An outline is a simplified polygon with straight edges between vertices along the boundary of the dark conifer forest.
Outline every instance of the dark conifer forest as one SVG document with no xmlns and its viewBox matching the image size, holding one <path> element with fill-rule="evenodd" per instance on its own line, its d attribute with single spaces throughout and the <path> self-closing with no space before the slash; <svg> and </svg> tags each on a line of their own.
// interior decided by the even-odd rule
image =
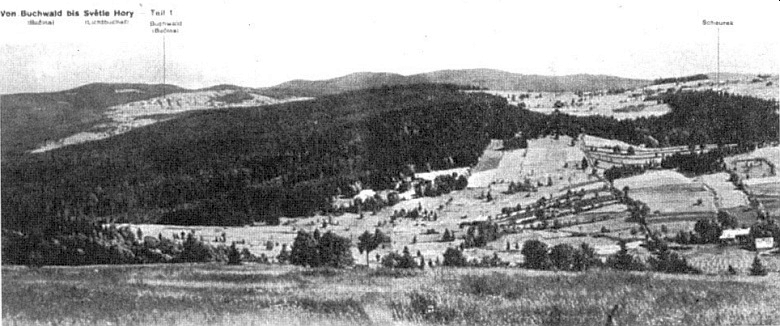
<svg viewBox="0 0 780 326">
<path fill-rule="evenodd" d="M 104 140 L 72 146 L 3 162 L 3 227 L 23 231 L 46 227 L 55 219 L 75 217 L 121 222 L 149 222 L 191 225 L 241 225 L 259 221 L 276 223 L 280 216 L 302 216 L 329 209 L 332 196 L 337 194 L 350 195 L 350 185 L 360 180 L 364 187 L 391 188 L 394 181 L 414 170 L 473 165 L 491 138 L 506 136 L 494 127 L 507 119 L 511 109 L 503 99 L 485 94 L 468 94 L 451 85 L 414 85 L 376 88 L 322 97 L 316 100 L 265 107 L 218 110 L 198 112 Z"/>
<path fill-rule="evenodd" d="M 624 120 L 598 116 L 576 117 L 560 112 L 546 115 L 508 104 L 504 98 L 477 92 L 465 92 L 461 86 L 438 84 L 417 84 L 374 88 L 325 96 L 310 101 L 294 102 L 271 106 L 200 111 L 103 140 L 70 146 L 39 154 L 29 154 L 2 161 L 2 228 L 27 233 L 47 229 L 57 220 L 79 218 L 96 221 L 164 223 L 186 225 L 243 225 L 258 221 L 274 224 L 282 217 L 306 216 L 331 209 L 330 202 L 335 195 L 350 196 L 354 191 L 351 186 L 359 181 L 365 188 L 392 189 L 397 181 L 414 172 L 474 165 L 491 139 L 508 139 L 521 131 L 526 140 L 555 134 L 575 136 L 582 133 L 639 144 L 650 136 L 661 141 L 661 146 L 715 143 L 754 144 L 778 139 L 778 102 L 714 92 L 679 92 L 665 94 L 663 100 L 671 106 L 672 112 L 659 117 Z"/>
</svg>

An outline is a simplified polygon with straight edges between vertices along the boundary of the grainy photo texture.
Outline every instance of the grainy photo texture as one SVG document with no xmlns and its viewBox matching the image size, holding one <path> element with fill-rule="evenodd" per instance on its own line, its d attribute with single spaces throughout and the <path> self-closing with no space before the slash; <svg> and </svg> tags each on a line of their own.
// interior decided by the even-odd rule
<svg viewBox="0 0 780 326">
<path fill-rule="evenodd" d="M 2 324 L 12 325 L 780 325 L 780 122 L 777 2 L 673 1 L 394 1 L 185 2 L 163 1 L 13 1 L 0 4 L 0 97 Z"/>
</svg>

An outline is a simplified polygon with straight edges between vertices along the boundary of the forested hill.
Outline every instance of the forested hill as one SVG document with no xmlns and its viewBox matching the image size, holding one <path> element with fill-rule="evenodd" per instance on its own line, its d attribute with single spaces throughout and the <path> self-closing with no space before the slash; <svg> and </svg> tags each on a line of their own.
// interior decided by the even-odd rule
<svg viewBox="0 0 780 326">
<path fill-rule="evenodd" d="M 2 204 L 3 228 L 28 232 L 54 225 L 51 221 L 81 216 L 125 222 L 153 222 L 169 224 L 240 225 L 258 221 L 276 222 L 280 216 L 303 216 L 329 209 L 332 196 L 338 194 L 351 195 L 351 184 L 360 181 L 366 188 L 390 189 L 396 180 L 416 170 L 449 168 L 474 164 L 491 138 L 504 139 L 520 131 L 527 139 L 556 134 L 576 135 L 583 133 L 640 144 L 651 136 L 665 145 L 697 145 L 705 143 L 737 143 L 748 147 L 760 142 L 775 141 L 779 138 L 777 102 L 713 92 L 678 92 L 666 94 L 663 98 L 673 109 L 670 113 L 660 117 L 623 120 L 597 116 L 577 117 L 558 112 L 546 115 L 508 104 L 504 98 L 477 92 L 463 92 L 461 86 L 441 84 L 416 84 L 382 87 L 325 96 L 314 100 L 259 107 L 203 111 L 138 129 L 108 139 L 66 147 L 39 154 L 22 156 L 2 162 Z"/>
<path fill-rule="evenodd" d="M 531 138 L 549 131 L 575 136 L 582 132 L 606 138 L 616 139 L 633 144 L 653 145 L 647 142 L 649 136 L 659 141 L 661 146 L 686 146 L 706 144 L 738 144 L 747 146 L 759 143 L 777 141 L 780 137 L 780 130 L 777 101 L 712 91 L 679 91 L 664 94 L 661 99 L 671 107 L 671 111 L 663 116 L 623 120 L 598 116 L 577 117 L 568 115 L 564 112 L 547 116 L 526 116 L 518 120 L 513 120 L 513 124 L 524 123 L 524 126 L 509 126 L 510 130 L 520 128 Z M 536 123 L 528 123 L 534 119 Z"/>
<path fill-rule="evenodd" d="M 491 69 L 462 69 L 460 70 L 443 70 L 406 76 L 398 74 L 362 72 L 325 80 L 295 80 L 259 90 L 270 96 L 317 96 L 337 93 L 345 91 L 389 85 L 403 85 L 421 83 L 437 83 L 454 84 L 469 87 L 485 88 L 493 90 L 538 91 L 558 92 L 563 91 L 592 91 L 608 89 L 628 89 L 649 85 L 650 81 L 617 77 L 613 76 L 581 74 L 577 75 L 559 76 L 526 75 Z"/>
<path fill-rule="evenodd" d="M 164 84 L 94 83 L 63 91 L 44 93 L 24 93 L 4 95 L 0 96 L 0 115 L 2 157 L 6 159 L 10 155 L 20 155 L 49 140 L 57 140 L 87 130 L 106 121 L 105 110 L 111 106 L 153 98 L 167 93 L 191 91 L 177 86 Z"/>
<path fill-rule="evenodd" d="M 467 94 L 454 85 L 410 85 L 370 89 L 327 96 L 314 100 L 263 107 L 205 111 L 142 128 L 104 140 L 81 144 L 3 162 L 2 183 L 3 228 L 27 230 L 50 225 L 51 220 L 73 216 L 109 217 L 119 221 L 238 225 L 258 220 L 275 221 L 278 217 L 307 215 L 329 207 L 331 197 L 339 192 L 348 193 L 352 182 L 359 181 L 369 187 L 387 188 L 412 166 L 439 168 L 473 165 L 491 138 L 506 137 L 511 131 L 495 127 L 499 122 L 506 120 L 510 109 L 504 99 L 486 94 Z"/>
</svg>

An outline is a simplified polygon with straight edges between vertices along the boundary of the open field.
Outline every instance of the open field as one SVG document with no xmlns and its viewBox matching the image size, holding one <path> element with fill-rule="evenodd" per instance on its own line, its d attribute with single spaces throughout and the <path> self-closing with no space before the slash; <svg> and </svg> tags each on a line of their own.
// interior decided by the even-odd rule
<svg viewBox="0 0 780 326">
<path fill-rule="evenodd" d="M 406 246 L 414 256 L 418 251 L 428 261 L 443 261 L 442 255 L 447 248 L 460 246 L 467 229 L 459 227 L 461 223 L 493 219 L 504 225 L 509 221 L 501 208 L 534 205 L 541 198 L 564 198 L 568 191 L 584 191 L 583 199 L 592 199 L 594 190 L 601 190 L 601 196 L 610 196 L 603 181 L 590 177 L 572 165 L 564 169 L 563 163 L 581 160 L 579 147 L 570 147 L 571 139 L 564 136 L 557 140 L 550 138 L 529 141 L 529 149 L 500 151 L 500 141 L 493 141 L 478 165 L 481 171 L 471 169 L 470 181 L 481 173 L 491 173 L 482 185 L 471 182 L 469 188 L 440 196 L 409 199 L 375 212 L 364 212 L 362 219 L 359 214 L 346 213 L 333 216 L 320 215 L 291 219 L 283 218 L 280 226 L 212 227 L 183 227 L 152 225 L 134 225 L 148 235 L 162 234 L 167 237 L 184 232 L 192 232 L 215 244 L 229 244 L 235 240 L 239 249 L 246 248 L 255 255 L 269 257 L 273 262 L 284 245 L 290 248 L 298 231 L 331 231 L 348 238 L 355 244 L 359 235 L 366 231 L 372 232 L 377 228 L 391 236 L 392 242 L 371 252 L 368 258 L 370 266 L 379 265 L 380 257 L 392 252 L 399 252 Z M 696 220 L 715 216 L 717 209 L 724 209 L 736 216 L 741 226 L 756 223 L 756 210 L 750 208 L 745 194 L 728 181 L 728 173 L 719 173 L 690 178 L 671 170 L 652 170 L 641 175 L 615 180 L 615 188 L 629 187 L 629 197 L 646 202 L 651 208 L 648 220 L 649 228 L 671 238 L 681 231 L 692 231 Z M 541 240 L 549 246 L 565 243 L 576 247 L 583 243 L 591 245 L 602 259 L 618 251 L 618 242 L 622 240 L 633 244 L 632 254 L 645 258 L 649 255 L 646 248 L 635 246 L 645 239 L 645 234 L 636 222 L 627 222 L 627 207 L 621 203 L 561 216 L 547 222 L 551 225 L 556 220 L 564 225 L 558 230 L 532 230 L 527 223 L 519 225 L 482 248 L 465 249 L 464 254 L 470 260 L 495 255 L 514 266 L 523 263 L 524 258 L 520 251 L 524 242 L 533 239 Z M 749 261 L 751 252 L 724 253 L 724 257 L 718 258 L 718 254 L 707 253 L 699 257 L 689 256 L 690 251 L 684 251 L 694 265 L 709 273 L 720 273 L 730 265 L 744 267 Z M 747 179 L 744 185 L 770 212 L 780 209 L 777 184 L 763 179 Z M 553 181 L 553 186 L 541 185 L 536 192 L 505 193 L 509 181 L 535 177 L 534 183 L 544 181 L 548 175 Z M 415 209 L 437 215 L 437 220 L 398 218 L 391 224 L 391 216 L 397 211 Z M 352 252 L 356 265 L 366 265 L 366 257 L 353 246 Z M 440 241 L 445 230 L 452 232 L 458 239 L 449 243 Z M 454 171 L 435 171 L 427 174 L 450 173 Z M 609 145 L 608 140 L 590 139 L 596 141 Z M 484 199 L 489 192 L 493 201 Z M 226 242 L 219 240 L 224 232 Z"/>
<path fill-rule="evenodd" d="M 762 82 L 753 82 L 752 77 L 745 75 L 743 76 L 731 76 L 721 80 L 721 85 L 716 85 L 715 80 L 703 80 L 680 83 L 672 83 L 647 86 L 617 94 L 608 94 L 601 92 L 587 92 L 580 96 L 572 92 L 531 92 L 509 91 L 489 91 L 488 93 L 504 97 L 511 103 L 524 103 L 529 110 L 549 114 L 556 110 L 573 116 L 585 116 L 594 115 L 609 116 L 619 119 L 632 119 L 641 117 L 658 116 L 668 113 L 670 109 L 668 105 L 658 102 L 650 97 L 670 90 L 699 91 L 718 89 L 734 94 L 745 95 L 765 99 L 778 99 L 777 84 L 779 79 L 776 75 L 768 78 Z M 520 98 L 527 95 L 527 98 Z"/>
<path fill-rule="evenodd" d="M 556 110 L 556 101 L 566 105 L 557 109 L 561 112 L 571 115 L 578 116 L 600 115 L 613 117 L 617 119 L 629 119 L 641 117 L 658 116 L 669 112 L 669 107 L 664 104 L 659 104 L 655 101 L 643 101 L 644 96 L 634 96 L 629 92 L 618 94 L 599 94 L 591 93 L 581 97 L 572 92 L 535 92 L 497 91 L 489 91 L 488 93 L 505 97 L 512 103 L 524 103 L 529 110 L 549 114 Z M 621 112 L 624 107 L 643 105 L 641 110 L 630 112 Z M 519 99 L 522 94 L 528 94 L 529 98 Z M 516 97 L 512 101 L 512 95 Z"/>
<path fill-rule="evenodd" d="M 492 139 L 490 143 L 481 156 L 478 162 L 471 171 L 474 173 L 491 170 L 497 168 L 502 158 L 505 151 L 502 150 L 503 145 L 503 141 L 495 139 Z"/>
<path fill-rule="evenodd" d="M 629 186 L 629 197 L 644 202 L 649 206 L 652 213 L 657 211 L 662 214 L 709 213 L 715 213 L 716 209 L 713 196 L 700 182 L 693 181 L 676 172 L 668 170 L 660 170 L 645 173 L 641 175 L 615 180 L 615 185 L 619 190 Z M 699 199 L 702 203 L 697 203 Z"/>
<path fill-rule="evenodd" d="M 732 94 L 745 95 L 765 99 L 778 99 L 777 84 L 778 86 L 778 75 L 772 75 L 765 78 L 760 82 L 754 80 L 757 76 L 742 74 L 729 74 L 721 77 L 721 84 L 717 85 L 713 75 L 710 75 L 711 80 L 702 80 L 679 83 L 671 83 L 647 86 L 645 89 L 658 91 L 670 89 L 679 90 L 692 90 L 701 91 L 713 89 L 719 89 Z"/>
<path fill-rule="evenodd" d="M 730 165 L 732 168 L 736 166 L 737 168 L 742 167 L 743 169 L 746 161 L 761 159 L 765 160 L 770 163 L 776 167 L 780 164 L 780 146 L 768 146 L 760 148 L 748 153 L 732 156 L 725 159 L 726 163 Z"/>
<path fill-rule="evenodd" d="M 170 117 L 176 114 L 192 111 L 236 107 L 246 107 L 268 105 L 292 101 L 305 100 L 310 98 L 296 98 L 280 100 L 251 92 L 237 91 L 233 89 L 174 93 L 148 99 L 113 106 L 106 109 L 105 118 L 110 121 L 96 126 L 88 131 L 84 131 L 62 139 L 52 140 L 32 151 L 32 153 L 39 153 L 66 146 L 103 139 L 124 133 L 128 131 L 165 120 L 159 117 Z M 117 93 L 138 91 L 131 89 L 117 90 Z M 236 97 L 236 100 L 225 100 L 231 97 Z"/>
<path fill-rule="evenodd" d="M 425 197 L 405 200 L 391 207 L 386 207 L 374 213 L 366 212 L 362 218 L 357 214 L 347 213 L 334 216 L 316 216 L 283 220 L 280 226 L 212 227 L 183 227 L 152 225 L 136 225 L 147 235 L 161 234 L 167 237 L 184 232 L 194 231 L 195 235 L 219 245 L 221 235 L 225 233 L 224 245 L 236 241 L 239 248 L 246 248 L 256 256 L 266 256 L 273 261 L 284 245 L 291 246 L 298 231 L 331 231 L 357 242 L 357 237 L 365 231 L 372 232 L 378 228 L 392 237 L 392 244 L 376 249 L 369 257 L 369 264 L 378 264 L 377 255 L 383 256 L 391 252 L 399 252 L 406 246 L 413 253 L 420 252 L 428 261 L 443 260 L 442 254 L 447 248 L 459 246 L 466 231 L 459 226 L 463 222 L 485 221 L 491 218 L 504 218 L 501 209 L 518 205 L 528 207 L 542 198 L 562 198 L 569 190 L 576 192 L 583 190 L 588 192 L 604 188 L 605 183 L 587 175 L 575 167 L 563 168 L 562 162 L 581 160 L 580 148 L 570 146 L 571 139 L 562 136 L 558 141 L 551 138 L 530 141 L 528 150 L 498 151 L 500 141 L 492 142 L 481 161 L 483 171 L 471 174 L 470 179 L 481 173 L 493 172 L 493 179 L 487 179 L 484 185 L 470 183 L 470 188 L 436 197 Z M 736 216 L 741 224 L 750 225 L 755 222 L 755 212 L 748 208 L 747 197 L 729 181 L 726 172 L 691 178 L 670 170 L 653 170 L 641 175 L 615 180 L 615 188 L 622 189 L 628 185 L 630 197 L 647 203 L 651 209 L 648 221 L 652 230 L 666 230 L 665 235 L 672 236 L 681 231 L 692 231 L 696 221 L 702 218 L 714 217 L 717 209 L 726 209 Z M 644 235 L 637 223 L 627 222 L 626 205 L 612 205 L 555 218 L 565 226 L 558 232 L 537 231 L 526 228 L 518 233 L 505 234 L 481 250 L 466 250 L 466 256 L 471 259 L 498 253 L 504 261 L 521 264 L 523 258 L 514 247 L 529 239 L 541 239 L 550 246 L 560 243 L 578 245 L 583 242 L 591 244 L 601 256 L 616 252 L 618 240 L 634 241 L 643 239 Z M 508 186 L 507 177 L 528 177 L 540 182 L 548 176 L 554 181 L 552 186 L 543 185 L 535 192 L 504 193 Z M 746 187 L 766 196 L 757 197 L 771 211 L 779 206 L 776 183 L 760 183 L 758 179 L 746 180 Z M 438 216 L 437 221 L 418 219 L 400 218 L 391 224 L 391 216 L 397 211 L 418 209 Z M 440 242 L 445 229 L 457 235 L 455 242 Z M 357 264 L 364 265 L 367 258 L 353 247 L 353 256 Z M 494 200 L 488 202 L 484 198 L 489 192 Z M 508 241 L 512 249 L 508 253 L 504 248 Z M 433 171 L 430 175 L 452 171 Z M 497 179 L 497 175 L 504 175 L 505 179 Z M 582 198 L 592 198 L 589 193 Z M 581 233 L 588 236 L 572 236 Z"/>
<path fill-rule="evenodd" d="M 780 312 L 776 308 L 780 287 L 776 274 L 765 277 L 688 276 L 602 271 L 575 273 L 533 271 L 509 268 L 473 269 L 453 269 L 441 268 L 418 271 L 301 269 L 296 267 L 263 265 L 227 266 L 201 264 L 197 265 L 100 266 L 72 268 L 47 268 L 32 270 L 23 267 L 3 267 L 3 325 L 92 324 L 137 325 L 421 325 L 443 324 L 464 325 L 602 325 L 614 306 L 618 305 L 613 317 L 618 325 L 772 325 L 780 319 Z"/>
<path fill-rule="evenodd" d="M 702 270 L 704 273 L 717 274 L 724 274 L 728 272 L 729 264 L 742 274 L 747 274 L 756 254 L 755 252 L 729 246 L 727 247 L 722 247 L 715 245 L 708 246 L 699 246 L 689 251 L 683 251 L 681 252 L 688 260 L 691 265 Z M 765 267 L 769 270 L 780 271 L 780 255 L 776 252 L 758 255 Z"/>
<path fill-rule="evenodd" d="M 715 203 L 718 208 L 730 208 L 748 205 L 748 199 L 746 194 L 735 187 L 734 184 L 728 181 L 729 176 L 726 172 L 719 173 L 700 176 L 697 180 L 703 183 L 707 189 L 711 191 L 715 197 Z"/>
<path fill-rule="evenodd" d="M 547 177 L 552 178 L 555 185 L 562 183 L 569 185 L 590 181 L 589 176 L 576 168 L 584 155 L 578 147 L 571 145 L 571 137 L 563 136 L 556 140 L 551 137 L 529 140 L 528 148 L 515 150 L 503 151 L 489 147 L 482 156 L 478 164 L 479 169 L 475 169 L 469 180 L 469 188 L 476 188 L 488 187 L 492 183 L 507 184 L 511 182 L 522 182 L 527 178 L 534 183 L 538 182 L 547 183 Z M 564 168 L 564 164 L 569 166 Z"/>
</svg>

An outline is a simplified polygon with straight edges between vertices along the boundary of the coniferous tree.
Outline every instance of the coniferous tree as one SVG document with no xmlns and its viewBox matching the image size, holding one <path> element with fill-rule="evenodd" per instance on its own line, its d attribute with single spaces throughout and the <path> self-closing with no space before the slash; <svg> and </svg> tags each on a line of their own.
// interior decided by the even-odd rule
<svg viewBox="0 0 780 326">
<path fill-rule="evenodd" d="M 230 247 L 228 253 L 228 264 L 231 265 L 240 265 L 242 261 L 241 253 L 238 250 L 236 246 L 235 242 L 233 242 Z"/>
<path fill-rule="evenodd" d="M 608 257 L 606 264 L 611 268 L 619 270 L 630 271 L 641 271 L 645 269 L 644 264 L 639 260 L 630 254 L 629 253 L 625 242 L 621 240 L 620 245 L 620 250 L 616 253 Z"/>
<path fill-rule="evenodd" d="M 750 275 L 755 276 L 764 276 L 768 274 L 768 272 L 765 267 L 764 268 L 762 261 L 758 258 L 757 254 L 754 258 L 753 262 L 750 269 Z"/>
<path fill-rule="evenodd" d="M 317 241 L 315 239 L 312 234 L 300 230 L 293 243 L 290 254 L 290 263 L 295 265 L 316 267 L 320 265 L 319 259 L 320 255 Z"/>
<path fill-rule="evenodd" d="M 572 268 L 577 271 L 584 271 L 588 269 L 599 262 L 596 256 L 595 251 L 589 244 L 582 242 L 579 249 L 575 251 L 573 259 L 573 263 Z"/>
</svg>

